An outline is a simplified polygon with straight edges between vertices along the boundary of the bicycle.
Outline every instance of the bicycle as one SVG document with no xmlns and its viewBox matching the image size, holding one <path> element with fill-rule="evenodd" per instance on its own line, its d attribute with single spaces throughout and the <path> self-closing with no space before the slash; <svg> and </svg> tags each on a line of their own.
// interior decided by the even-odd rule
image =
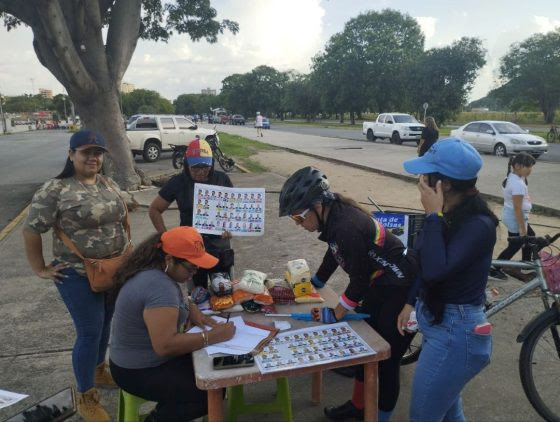
<svg viewBox="0 0 560 422">
<path fill-rule="evenodd" d="M 560 317 L 560 289 L 554 289 L 549 287 L 543 268 L 543 264 L 538 252 L 544 248 L 552 245 L 560 236 L 560 232 L 553 236 L 537 237 L 524 236 L 517 238 L 522 242 L 531 246 L 532 252 L 532 261 L 516 261 L 492 260 L 492 266 L 499 268 L 512 268 L 527 269 L 535 271 L 537 275 L 534 279 L 501 300 L 492 302 L 487 301 L 485 308 L 486 317 L 490 317 L 537 288 L 541 290 L 541 297 L 545 310 L 533 318 L 523 329 L 515 341 L 522 344 L 519 361 L 519 369 L 522 386 L 529 401 L 538 414 L 548 421 L 560 421 L 560 385 L 557 378 L 551 375 L 550 365 L 555 362 L 560 365 L 560 337 L 559 333 Z M 416 334 L 408 351 L 401 360 L 401 365 L 411 364 L 417 360 L 421 352 L 421 335 Z"/>
<path fill-rule="evenodd" d="M 557 126 L 556 125 L 552 125 L 547 135 L 547 141 L 549 142 L 553 142 L 556 138 L 556 140 L 560 140 L 560 131 L 559 131 Z"/>
</svg>

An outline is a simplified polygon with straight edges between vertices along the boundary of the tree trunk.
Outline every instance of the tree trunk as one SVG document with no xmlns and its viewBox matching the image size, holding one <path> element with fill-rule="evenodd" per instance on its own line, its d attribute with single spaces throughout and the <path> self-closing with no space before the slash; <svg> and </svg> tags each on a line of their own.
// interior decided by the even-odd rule
<svg viewBox="0 0 560 422">
<path fill-rule="evenodd" d="M 341 112 L 340 115 L 340 119 L 339 121 L 341 124 L 344 123 L 344 112 Z"/>
<path fill-rule="evenodd" d="M 117 89 L 115 88 L 105 91 L 105 95 L 94 96 L 93 98 L 85 98 L 81 96 L 76 96 L 74 100 L 77 106 L 82 122 L 82 126 L 86 128 L 98 131 L 104 136 L 107 142 L 109 151 L 104 164 L 104 173 L 115 180 L 122 189 L 133 190 L 139 186 L 140 180 L 133 167 L 132 157 L 119 105 L 119 95 Z"/>
<path fill-rule="evenodd" d="M 352 110 L 350 113 L 350 117 L 351 125 L 355 125 L 355 114 Z"/>
</svg>

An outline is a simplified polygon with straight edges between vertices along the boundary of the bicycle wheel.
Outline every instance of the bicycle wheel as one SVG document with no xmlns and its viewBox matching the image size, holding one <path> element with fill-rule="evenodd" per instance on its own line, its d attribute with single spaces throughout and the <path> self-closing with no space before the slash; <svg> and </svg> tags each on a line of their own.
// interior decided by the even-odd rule
<svg viewBox="0 0 560 422">
<path fill-rule="evenodd" d="M 555 132 L 556 131 L 550 130 L 547 135 L 547 141 L 552 143 L 557 136 Z"/>
<path fill-rule="evenodd" d="M 234 168 L 234 164 L 235 164 L 234 160 L 224 155 L 218 147 L 216 150 L 216 157 L 220 165 L 225 172 L 229 172 L 230 171 Z"/>
<path fill-rule="evenodd" d="M 416 362 L 418 359 L 422 349 L 422 334 L 418 331 L 414 336 L 412 341 L 407 350 L 401 359 L 401 366 L 410 364 Z"/>
<path fill-rule="evenodd" d="M 560 385 L 558 381 L 560 377 L 560 340 L 558 328 L 560 321 L 559 313 L 554 313 L 539 323 L 528 336 L 523 343 L 521 350 L 519 364 L 520 375 L 523 388 L 530 402 L 539 415 L 548 421 L 560 421 Z"/>
</svg>

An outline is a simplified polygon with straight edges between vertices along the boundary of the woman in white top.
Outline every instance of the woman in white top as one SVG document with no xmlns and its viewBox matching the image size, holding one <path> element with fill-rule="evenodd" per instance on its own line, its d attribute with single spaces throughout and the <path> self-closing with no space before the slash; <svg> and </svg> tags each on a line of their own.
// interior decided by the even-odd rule
<svg viewBox="0 0 560 422">
<path fill-rule="evenodd" d="M 504 205 L 503 209 L 502 222 L 506 225 L 508 232 L 508 237 L 519 236 L 534 236 L 535 234 L 528 222 L 528 218 L 532 207 L 531 200 L 528 192 L 527 179 L 531 172 L 536 161 L 531 155 L 524 153 L 520 153 L 510 158 L 508 165 L 508 171 L 506 179 L 503 182 Z M 522 248 L 522 260 L 527 261 L 531 259 L 531 249 L 525 246 L 517 240 L 508 241 L 508 245 L 506 249 L 500 253 L 497 259 L 504 260 L 509 260 Z M 529 281 L 536 275 L 534 272 L 528 274 L 522 273 L 520 269 L 505 269 L 504 267 L 503 271 L 510 275 L 523 281 Z"/>
</svg>

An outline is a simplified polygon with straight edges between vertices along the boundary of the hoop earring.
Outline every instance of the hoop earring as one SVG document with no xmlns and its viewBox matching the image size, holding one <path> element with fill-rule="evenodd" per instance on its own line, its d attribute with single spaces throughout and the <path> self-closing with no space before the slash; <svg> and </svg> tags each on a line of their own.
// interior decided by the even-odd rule
<svg viewBox="0 0 560 422">
<path fill-rule="evenodd" d="M 167 273 L 169 266 L 169 265 L 167 262 L 164 270 L 165 273 Z"/>
</svg>

